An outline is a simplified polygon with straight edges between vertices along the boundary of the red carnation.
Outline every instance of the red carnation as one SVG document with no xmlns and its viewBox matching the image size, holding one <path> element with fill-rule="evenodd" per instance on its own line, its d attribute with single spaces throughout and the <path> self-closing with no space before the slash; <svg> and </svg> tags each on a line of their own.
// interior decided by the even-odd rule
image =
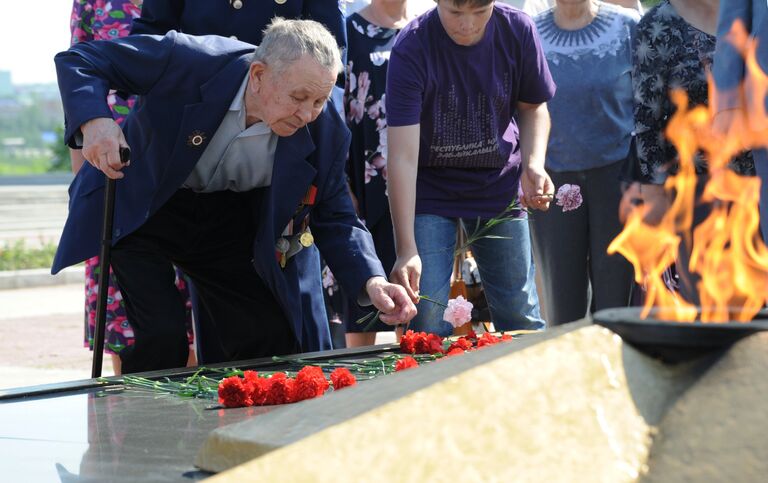
<svg viewBox="0 0 768 483">
<path fill-rule="evenodd" d="M 253 384 L 257 382 L 259 378 L 257 372 L 252 370 L 247 370 L 243 372 L 243 376 L 245 380 L 246 384 L 247 383 Z"/>
<path fill-rule="evenodd" d="M 291 403 L 295 401 L 295 379 L 288 379 L 284 373 L 275 373 L 270 380 L 270 385 L 266 397 L 265 405 L 274 405 Z"/>
<path fill-rule="evenodd" d="M 419 338 L 417 334 L 413 330 L 409 330 L 402 336 L 400 344 L 401 351 L 405 353 L 415 353 L 416 349 L 416 342 Z"/>
<path fill-rule="evenodd" d="M 296 378 L 296 400 L 298 401 L 322 396 L 328 388 L 329 384 L 324 375 L 322 369 L 316 366 L 306 366 L 299 371 Z"/>
<path fill-rule="evenodd" d="M 435 334 L 428 334 L 426 338 L 428 350 L 429 354 L 443 353 L 443 339 L 439 336 Z"/>
<path fill-rule="evenodd" d="M 407 356 L 398 360 L 395 365 L 395 370 L 396 372 L 419 366 L 418 362 L 411 356 Z"/>
<path fill-rule="evenodd" d="M 250 390 L 244 380 L 237 376 L 234 376 L 223 379 L 220 383 L 218 389 L 219 403 L 228 408 L 251 406 L 253 401 L 250 397 Z"/>
<path fill-rule="evenodd" d="M 477 347 L 483 347 L 489 345 L 493 345 L 499 343 L 500 339 L 491 334 L 486 332 L 478 339 Z"/>
<path fill-rule="evenodd" d="M 474 330 L 470 330 L 465 337 L 468 339 L 476 340 L 477 338 L 477 336 Z"/>
<path fill-rule="evenodd" d="M 265 405 L 268 394 L 271 387 L 271 380 L 267 378 L 258 377 L 251 385 L 251 398 L 253 402 L 253 405 L 259 406 L 261 405 Z"/>
<path fill-rule="evenodd" d="M 355 385 L 357 381 L 355 377 L 348 369 L 343 367 L 339 367 L 332 372 L 330 376 L 331 382 L 335 391 L 343 388 L 349 386 Z"/>
<path fill-rule="evenodd" d="M 450 349 L 446 352 L 446 356 L 452 356 L 464 354 L 465 352 L 464 350 L 458 347 L 455 347 Z"/>
<path fill-rule="evenodd" d="M 462 349 L 463 350 L 468 350 L 472 349 L 473 345 L 472 341 L 466 337 L 462 337 L 458 339 L 450 346 L 453 347 L 457 347 Z"/>
<path fill-rule="evenodd" d="M 504 333 L 506 334 L 502 334 L 501 339 L 501 341 L 507 341 L 515 339 L 511 335 Z"/>
<path fill-rule="evenodd" d="M 244 382 L 249 393 L 249 395 L 253 405 L 262 405 L 266 396 L 266 392 L 268 388 L 268 379 L 259 377 L 257 371 L 247 370 L 243 372 Z M 266 387 L 264 386 L 266 381 Z"/>
</svg>

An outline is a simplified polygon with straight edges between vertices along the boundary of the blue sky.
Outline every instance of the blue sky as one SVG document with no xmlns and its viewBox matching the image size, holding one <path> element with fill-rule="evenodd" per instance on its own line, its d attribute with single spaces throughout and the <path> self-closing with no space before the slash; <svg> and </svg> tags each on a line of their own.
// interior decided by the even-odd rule
<svg viewBox="0 0 768 483">
<path fill-rule="evenodd" d="M 56 78 L 53 57 L 57 52 L 68 49 L 70 39 L 69 28 L 69 17 L 73 4 L 73 0 L 3 0 L 0 18 L 0 70 L 8 70 L 12 72 L 12 80 L 16 84 L 56 82 Z"/>
</svg>

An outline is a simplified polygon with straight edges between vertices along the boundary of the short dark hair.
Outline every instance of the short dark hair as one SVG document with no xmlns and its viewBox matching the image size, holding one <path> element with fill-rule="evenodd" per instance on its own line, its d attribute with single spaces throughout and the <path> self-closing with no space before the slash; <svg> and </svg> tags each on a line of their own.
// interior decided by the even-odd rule
<svg viewBox="0 0 768 483">
<path fill-rule="evenodd" d="M 495 0 L 442 0 L 444 1 L 448 1 L 453 3 L 456 7 L 461 7 L 469 3 L 471 7 L 479 8 L 487 5 L 493 2 Z M 439 3 L 440 0 L 435 0 L 436 3 Z"/>
</svg>

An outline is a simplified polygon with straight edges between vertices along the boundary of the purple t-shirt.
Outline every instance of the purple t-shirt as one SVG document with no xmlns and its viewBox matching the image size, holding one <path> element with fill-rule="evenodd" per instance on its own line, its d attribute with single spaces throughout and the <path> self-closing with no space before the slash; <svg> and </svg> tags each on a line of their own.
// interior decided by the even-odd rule
<svg viewBox="0 0 768 483">
<path fill-rule="evenodd" d="M 501 213 L 517 194 L 520 174 L 519 131 L 514 117 L 517 101 L 535 104 L 546 102 L 554 95 L 555 89 L 533 20 L 526 14 L 509 6 L 496 3 L 482 40 L 471 46 L 461 46 L 452 41 L 441 24 L 436 8 L 411 21 L 401 32 L 391 52 L 386 89 L 386 110 L 389 127 L 420 124 L 420 146 L 417 185 L 416 213 L 455 217 L 492 217 Z"/>
</svg>

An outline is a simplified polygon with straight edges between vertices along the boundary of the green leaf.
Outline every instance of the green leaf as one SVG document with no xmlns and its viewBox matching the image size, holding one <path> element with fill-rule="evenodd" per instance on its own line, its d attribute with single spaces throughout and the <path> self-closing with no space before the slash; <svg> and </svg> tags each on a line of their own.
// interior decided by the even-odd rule
<svg viewBox="0 0 768 483">
<path fill-rule="evenodd" d="M 114 10 L 110 12 L 109 16 L 113 18 L 120 19 L 122 19 L 126 17 L 125 13 L 121 10 Z"/>
<path fill-rule="evenodd" d="M 113 110 L 118 113 L 123 115 L 127 115 L 130 111 L 128 107 L 116 104 L 112 106 Z"/>
</svg>

